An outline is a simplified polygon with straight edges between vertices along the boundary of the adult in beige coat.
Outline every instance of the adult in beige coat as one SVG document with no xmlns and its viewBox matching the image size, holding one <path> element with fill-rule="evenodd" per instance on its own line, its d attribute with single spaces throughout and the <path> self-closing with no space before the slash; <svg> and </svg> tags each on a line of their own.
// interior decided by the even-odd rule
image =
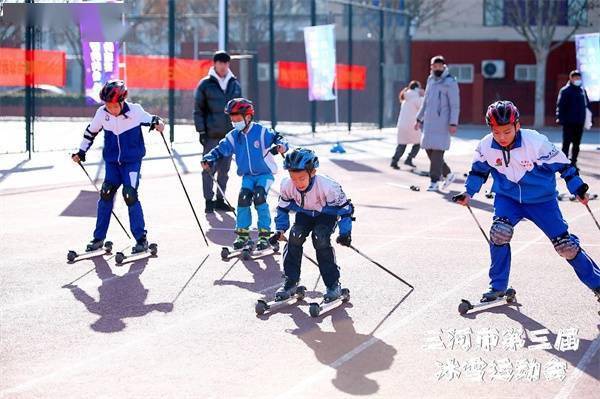
<svg viewBox="0 0 600 399">
<path fill-rule="evenodd" d="M 415 166 L 412 161 L 416 156 L 420 149 L 421 135 L 421 129 L 415 129 L 415 122 L 416 116 L 422 104 L 424 93 L 419 82 L 412 80 L 410 84 L 399 93 L 399 99 L 401 107 L 397 123 L 397 145 L 396 150 L 391 162 L 391 167 L 395 169 L 399 169 L 398 163 L 405 151 L 408 144 L 412 144 L 412 148 L 405 161 L 404 164 L 413 167 Z"/>
</svg>

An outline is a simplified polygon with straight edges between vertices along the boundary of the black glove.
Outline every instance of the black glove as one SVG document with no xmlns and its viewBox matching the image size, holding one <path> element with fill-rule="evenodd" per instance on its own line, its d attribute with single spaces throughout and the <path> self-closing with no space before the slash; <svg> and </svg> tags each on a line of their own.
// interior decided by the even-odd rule
<svg viewBox="0 0 600 399">
<path fill-rule="evenodd" d="M 202 146 L 205 146 L 207 142 L 208 139 L 208 135 L 206 133 L 202 132 L 199 135 L 199 140 Z"/>
<path fill-rule="evenodd" d="M 150 131 L 154 130 L 159 121 L 163 120 L 158 116 L 154 115 L 152 118 L 149 130 Z"/>
<path fill-rule="evenodd" d="M 585 183 L 583 183 L 576 191 L 575 195 L 580 198 L 582 199 L 585 198 L 585 195 L 589 189 L 589 186 Z"/>
<path fill-rule="evenodd" d="M 79 158 L 81 163 L 86 161 L 86 153 L 84 151 L 80 150 L 76 153 L 73 153 L 72 156 L 73 158 L 76 154 Z"/>
<path fill-rule="evenodd" d="M 278 151 L 278 145 L 276 145 L 272 146 L 269 150 L 269 152 L 273 155 L 277 155 Z"/>
<path fill-rule="evenodd" d="M 277 231 L 269 238 L 269 242 L 272 246 L 276 245 L 279 240 L 280 242 L 280 240 L 284 233 L 281 231 Z"/>
<path fill-rule="evenodd" d="M 453 202 L 457 202 L 464 199 L 465 198 L 467 193 L 465 192 L 458 194 L 453 196 L 452 199 Z"/>
<path fill-rule="evenodd" d="M 339 235 L 336 240 L 337 243 L 343 246 L 345 246 L 349 247 L 351 244 L 351 235 L 349 234 L 345 234 L 347 235 Z"/>
</svg>

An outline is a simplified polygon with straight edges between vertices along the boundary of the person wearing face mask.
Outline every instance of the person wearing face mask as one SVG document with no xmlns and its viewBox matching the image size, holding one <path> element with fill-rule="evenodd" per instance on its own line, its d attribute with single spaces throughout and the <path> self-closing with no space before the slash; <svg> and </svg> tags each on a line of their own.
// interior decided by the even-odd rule
<svg viewBox="0 0 600 399">
<path fill-rule="evenodd" d="M 581 73 L 577 70 L 572 70 L 569 75 L 569 81 L 565 86 L 561 88 L 558 96 L 556 110 L 556 123 L 563 126 L 563 138 L 562 151 L 568 158 L 571 144 L 572 144 L 571 162 L 573 166 L 577 167 L 577 160 L 579 152 L 579 148 L 582 137 L 584 125 L 586 120 L 586 112 L 591 112 L 589 101 L 585 90 L 582 85 Z"/>
<path fill-rule="evenodd" d="M 228 101 L 242 96 L 241 87 L 238 81 L 229 68 L 231 57 L 225 51 L 217 51 L 213 57 L 213 65 L 210 69 L 207 76 L 202 79 L 195 90 L 194 119 L 195 127 L 199 135 L 200 142 L 203 147 L 203 155 L 207 154 L 213 148 L 225 137 L 231 126 L 227 117 L 223 112 Z M 224 201 L 223 194 L 217 190 L 216 201 L 212 200 L 214 196 L 214 182 L 208 170 L 202 172 L 203 193 L 205 200 L 205 213 L 212 213 L 216 210 L 233 211 Z M 224 193 L 228 180 L 228 175 L 232 159 L 228 157 L 220 160 L 214 164 L 211 171 Z"/>
<path fill-rule="evenodd" d="M 242 249 L 248 245 L 250 238 L 250 227 L 252 223 L 251 206 L 253 202 L 258 216 L 258 238 L 256 249 L 260 251 L 269 248 L 268 240 L 271 234 L 271 218 L 267 201 L 267 194 L 273 182 L 277 167 L 273 156 L 278 153 L 283 154 L 288 150 L 288 143 L 281 135 L 253 121 L 255 112 L 252 102 L 244 98 L 235 98 L 227 103 L 224 113 L 230 116 L 233 129 L 210 151 L 202 158 L 202 166 L 205 171 L 213 167 L 217 162 L 235 155 L 237 167 L 237 174 L 242 177 L 242 185 L 238 199 L 236 226 L 235 232 L 237 237 L 233 244 L 234 250 Z"/>
<path fill-rule="evenodd" d="M 444 152 L 450 149 L 450 136 L 456 135 L 460 109 L 459 89 L 456 79 L 450 75 L 444 57 L 439 55 L 432 58 L 430 63 L 431 73 L 427 80 L 427 84 L 423 103 L 416 116 L 415 128 L 423 131 L 421 147 L 425 149 L 430 161 L 430 175 L 431 183 L 427 191 L 437 191 L 440 187 L 440 179 L 444 179 L 441 189 L 445 189 L 454 181 L 455 175 L 444 161 Z"/>
</svg>

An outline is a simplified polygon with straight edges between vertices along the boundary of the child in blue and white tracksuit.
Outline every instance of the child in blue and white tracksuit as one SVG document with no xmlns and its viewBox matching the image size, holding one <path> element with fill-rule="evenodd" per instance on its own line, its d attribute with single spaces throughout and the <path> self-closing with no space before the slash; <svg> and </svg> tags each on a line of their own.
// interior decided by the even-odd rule
<svg viewBox="0 0 600 399">
<path fill-rule="evenodd" d="M 146 153 L 142 131 L 142 126 L 156 125 L 157 130 L 162 132 L 164 125 L 160 118 L 147 113 L 141 105 L 124 101 L 128 91 L 122 81 L 108 81 L 101 93 L 101 98 L 107 103 L 98 108 L 91 122 L 86 128 L 79 150 L 73 157 L 75 162 L 85 162 L 85 156 L 100 131 L 104 130 L 104 138 L 103 159 L 105 163 L 105 178 L 100 191 L 100 198 L 98 202 L 96 227 L 93 233 L 93 238 L 86 250 L 92 250 L 101 248 L 106 237 L 113 208 L 114 197 L 121 185 L 123 186 L 122 193 L 128 209 L 131 232 L 136 241 L 133 252 L 142 252 L 148 248 L 144 218 L 141 204 L 138 197 L 138 189 L 140 181 L 140 172 L 142 160 Z M 119 96 L 121 101 L 117 101 L 115 96 Z"/>
<path fill-rule="evenodd" d="M 288 242 L 284 251 L 283 265 L 285 276 L 285 283 L 276 293 L 276 300 L 285 300 L 294 294 L 300 279 L 303 244 L 312 231 L 312 242 L 315 249 L 319 270 L 326 288 L 324 299 L 328 302 L 335 300 L 341 296 L 340 273 L 330 239 L 337 226 L 339 230 L 339 235 L 336 240 L 340 245 L 350 246 L 354 207 L 338 183 L 329 177 L 316 174 L 320 162 L 313 151 L 305 148 L 296 148 L 285 156 L 284 167 L 291 175 L 282 180 L 280 198 L 275 221 L 277 232 L 274 238 L 282 239 L 284 232 L 290 229 L 289 212 L 296 212 L 295 221 L 290 231 Z"/>
<path fill-rule="evenodd" d="M 495 194 L 493 223 L 490 232 L 491 267 L 489 273 L 490 281 L 490 291 L 483 296 L 482 301 L 490 301 L 503 296 L 509 284 L 509 275 L 511 263 L 511 252 L 510 243 L 514 227 L 520 221 L 525 218 L 537 225 L 552 242 L 559 255 L 565 258 L 572 267 L 580 280 L 600 297 L 600 269 L 597 265 L 580 246 L 578 238 L 569 232 L 558 205 L 555 175 L 557 171 L 566 182 L 568 190 L 586 204 L 588 187 L 579 176 L 576 168 L 572 166 L 566 156 L 551 143 L 546 137 L 533 130 L 521 129 L 518 120 L 518 112 L 512 103 L 506 101 L 492 104 L 487 115 L 494 115 L 500 120 L 506 113 L 506 107 L 513 107 L 517 115 L 515 126 L 516 130 L 512 144 L 503 147 L 497 140 L 492 132 L 479 141 L 470 172 L 465 184 L 466 192 L 456 197 L 463 205 L 464 197 L 470 198 L 478 192 L 491 173 L 494 180 L 492 190 Z M 506 124 L 501 124 L 504 130 L 508 129 Z M 490 125 L 494 128 L 494 117 Z"/>
<path fill-rule="evenodd" d="M 240 249 L 247 245 L 250 239 L 249 230 L 252 223 L 251 206 L 253 202 L 257 212 L 259 236 L 256 247 L 259 251 L 268 248 L 268 240 L 271 234 L 271 217 L 267 201 L 267 194 L 274 180 L 274 175 L 277 171 L 277 166 L 273 157 L 272 148 L 281 153 L 287 151 L 288 147 L 287 141 L 279 134 L 255 122 L 249 121 L 232 130 L 219 142 L 218 146 L 214 148 L 203 157 L 203 163 L 207 166 L 214 164 L 220 158 L 234 156 L 237 166 L 237 174 L 242 177 L 242 184 L 238 199 L 236 225 L 236 231 L 237 237 L 233 245 L 234 249 Z"/>
</svg>

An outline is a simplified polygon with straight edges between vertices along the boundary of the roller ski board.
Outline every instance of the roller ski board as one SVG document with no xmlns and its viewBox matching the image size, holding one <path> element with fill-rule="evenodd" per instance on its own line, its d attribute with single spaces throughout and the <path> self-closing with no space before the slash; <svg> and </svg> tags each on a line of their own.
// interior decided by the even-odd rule
<svg viewBox="0 0 600 399">
<path fill-rule="evenodd" d="M 150 257 L 156 257 L 158 249 L 156 242 L 149 245 L 147 250 L 141 252 L 131 253 L 131 255 L 126 255 L 122 252 L 117 252 L 115 256 L 115 260 L 117 265 L 122 265 L 126 263 L 130 263 L 138 260 Z"/>
<path fill-rule="evenodd" d="M 222 247 L 221 254 L 221 260 L 226 261 L 235 257 L 239 257 L 243 260 L 247 260 L 256 259 L 273 254 L 279 253 L 279 244 L 271 245 L 267 248 L 260 250 L 255 249 L 255 245 L 252 241 L 251 243 L 245 246 L 244 248 L 236 250 L 228 247 Z"/>
<path fill-rule="evenodd" d="M 461 302 L 458 307 L 458 311 L 460 315 L 464 315 L 470 311 L 476 308 L 483 307 L 493 304 L 503 303 L 510 304 L 516 302 L 516 292 L 513 288 L 509 288 L 505 293 L 505 295 L 494 300 L 486 302 L 473 303 L 465 299 L 461 299 Z"/>
<path fill-rule="evenodd" d="M 292 303 L 294 300 L 296 304 L 297 303 L 303 300 L 305 296 L 306 291 L 306 287 L 302 286 L 297 286 L 295 294 L 284 300 L 276 300 L 268 301 L 265 299 L 259 299 L 255 305 L 255 311 L 257 315 L 262 315 L 267 312 L 272 313 L 281 308 Z"/>
<path fill-rule="evenodd" d="M 111 254 L 113 245 L 112 241 L 106 241 L 103 247 L 96 250 L 90 251 L 85 251 L 81 253 L 77 253 L 77 252 L 73 250 L 69 250 L 67 255 L 67 259 L 68 263 L 74 263 L 81 260 L 94 258 L 95 257 L 104 255 Z"/>
<path fill-rule="evenodd" d="M 336 307 L 340 304 L 349 302 L 350 298 L 350 291 L 346 288 L 342 288 L 340 297 L 333 301 L 327 302 L 323 299 L 320 303 L 314 302 L 310 303 L 309 308 L 309 312 L 311 317 L 317 317 L 331 310 Z"/>
<path fill-rule="evenodd" d="M 577 201 L 577 200 L 576 196 L 572 195 L 569 193 L 562 193 L 558 195 L 558 200 L 561 201 L 573 201 L 571 202 Z M 597 200 L 598 198 L 598 194 L 589 194 L 589 200 Z"/>
</svg>

